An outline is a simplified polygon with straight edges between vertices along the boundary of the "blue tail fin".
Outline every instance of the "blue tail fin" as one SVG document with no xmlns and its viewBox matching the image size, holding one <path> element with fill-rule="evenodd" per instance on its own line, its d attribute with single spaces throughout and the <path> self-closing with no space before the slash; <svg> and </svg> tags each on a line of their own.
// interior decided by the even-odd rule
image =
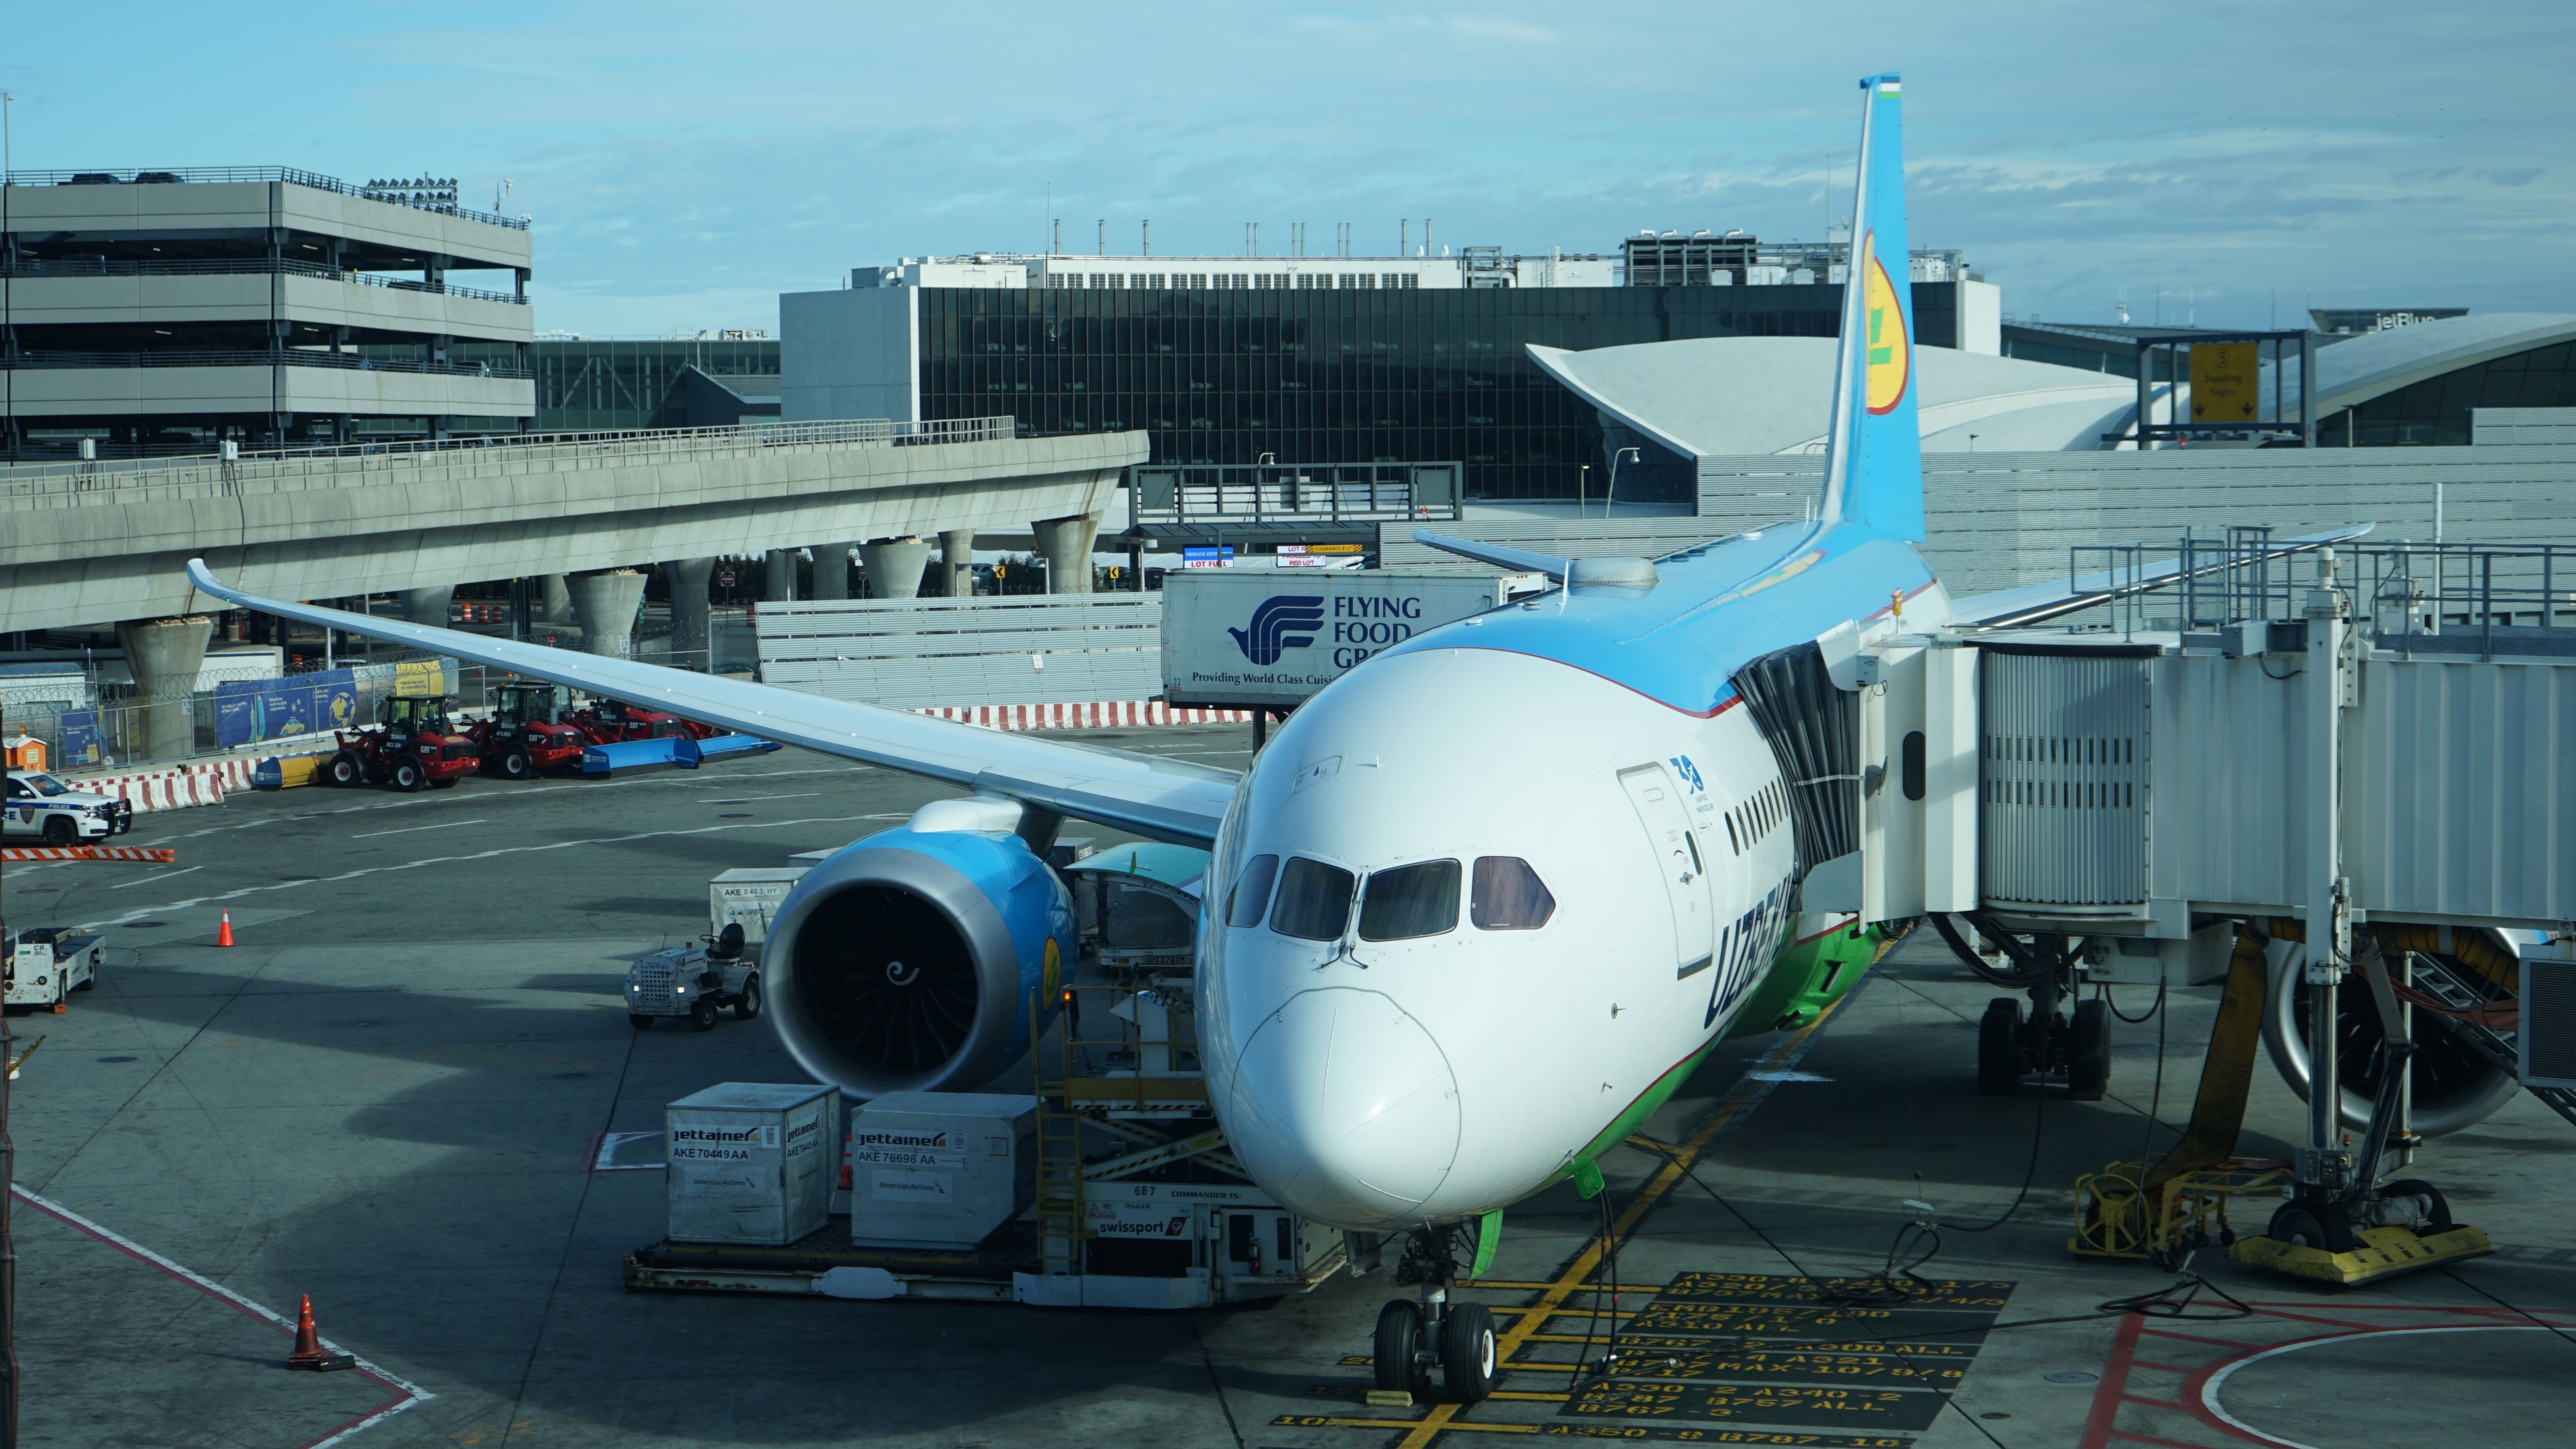
<svg viewBox="0 0 2576 1449">
<path fill-rule="evenodd" d="M 1900 77 L 1887 73 L 1860 81 L 1865 94 L 1850 266 L 1847 270 L 1822 519 L 1859 525 L 1885 536 L 1919 542 L 1925 538 L 1920 440 L 1915 391 L 1915 341 L 1911 315 L 1910 264 L 1904 200 Z"/>
</svg>

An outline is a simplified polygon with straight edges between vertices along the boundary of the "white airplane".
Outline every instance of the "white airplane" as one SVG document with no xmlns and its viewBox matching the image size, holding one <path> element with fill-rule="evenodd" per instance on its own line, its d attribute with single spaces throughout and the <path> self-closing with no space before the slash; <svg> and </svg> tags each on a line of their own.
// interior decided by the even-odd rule
<svg viewBox="0 0 2576 1449">
<path fill-rule="evenodd" d="M 1852 283 L 1845 291 L 1826 480 L 1818 518 L 1736 535 L 1659 559 L 1564 560 L 1418 534 L 1453 553 L 1558 579 L 1558 592 L 1428 632 L 1355 668 L 1294 714 L 1244 773 L 976 728 L 769 687 L 263 598 L 226 585 L 192 560 L 195 587 L 228 603 L 438 652 L 969 788 L 815 868 L 781 908 L 764 954 L 773 1022 L 802 1067 L 854 1094 L 980 1086 L 1030 1045 L 1074 943 L 1066 892 L 1039 857 L 1066 815 L 1212 850 L 1199 950 L 1198 1029 L 1211 1099 L 1232 1149 L 1259 1185 L 1292 1211 L 1357 1233 L 1398 1236 L 1421 1302 L 1391 1302 L 1379 1324 L 1380 1383 L 1422 1391 L 1436 1363 L 1453 1397 L 1481 1399 L 1493 1378 L 1493 1329 L 1481 1306 L 1445 1303 L 1455 1250 L 1490 1246 L 1503 1207 L 1567 1177 L 1597 1192 L 1595 1161 L 1665 1101 L 1720 1038 L 1807 1020 L 1860 977 L 1873 943 L 1852 916 L 1800 912 L 1804 872 L 1850 851 L 1859 796 L 1847 707 L 1837 704 L 1816 641 L 1844 631 L 2032 620 L 2097 600 L 2051 585 L 1954 605 L 1914 546 L 1925 538 L 1896 75 L 1865 79 Z"/>
</svg>

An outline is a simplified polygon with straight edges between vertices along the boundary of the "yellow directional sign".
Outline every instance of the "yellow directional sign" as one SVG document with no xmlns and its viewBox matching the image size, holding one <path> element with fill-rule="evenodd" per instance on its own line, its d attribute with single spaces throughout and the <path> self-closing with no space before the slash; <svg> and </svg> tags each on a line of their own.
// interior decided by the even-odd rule
<svg viewBox="0 0 2576 1449">
<path fill-rule="evenodd" d="M 2192 422 L 2216 424 L 2253 422 L 2257 418 L 2260 390 L 2259 343 L 2198 343 L 2189 348 Z"/>
</svg>

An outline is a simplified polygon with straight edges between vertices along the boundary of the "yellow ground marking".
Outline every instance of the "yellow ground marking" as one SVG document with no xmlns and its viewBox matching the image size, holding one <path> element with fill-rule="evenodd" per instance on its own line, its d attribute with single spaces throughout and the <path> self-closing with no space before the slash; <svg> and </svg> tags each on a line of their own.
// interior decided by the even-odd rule
<svg viewBox="0 0 2576 1449">
<path fill-rule="evenodd" d="M 1848 992 L 1821 1012 L 1814 1021 L 1779 1041 L 1723 1098 L 1632 1197 L 1628 1207 L 1614 1220 L 1611 1233 L 1623 1239 L 1666 1193 L 1679 1182 L 1702 1150 L 1751 1106 L 1772 1083 L 1755 1079 L 1756 1074 L 1783 1069 L 1851 996 Z M 1573 1295 L 1608 1290 L 1582 1281 L 1605 1261 L 1605 1238 L 1598 1233 L 1556 1278 L 1539 1287 L 1541 1299 L 1518 1312 L 1515 1321 L 1497 1335 L 1496 1364 L 1506 1364 Z M 1465 1406 L 1444 1401 L 1433 1406 L 1422 1419 L 1388 1424 L 1411 1429 L 1396 1449 L 1426 1449 L 1441 1432 L 1448 1429 L 1537 1432 L 1536 1427 L 1460 1422 L 1457 1417 Z M 1500 1287 L 1498 1282 L 1475 1286 Z"/>
<path fill-rule="evenodd" d="M 1418 1427 L 1418 1420 L 1370 1419 L 1328 1416 L 1282 1416 L 1288 1418 L 1290 1426 L 1305 1427 L 1326 1426 L 1383 1429 L 1409 1429 Z M 1462 1422 L 1444 1425 L 1449 1430 L 1517 1434 L 1536 1434 L 1542 1432 L 1542 1426 L 1534 1425 L 1499 1423 Z"/>
</svg>

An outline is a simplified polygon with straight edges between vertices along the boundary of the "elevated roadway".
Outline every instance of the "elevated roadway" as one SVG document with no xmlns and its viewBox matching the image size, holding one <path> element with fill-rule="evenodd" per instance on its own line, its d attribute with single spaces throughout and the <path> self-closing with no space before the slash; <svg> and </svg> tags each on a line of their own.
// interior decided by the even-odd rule
<svg viewBox="0 0 2576 1449">
<path fill-rule="evenodd" d="M 1020 439 L 1009 417 L 922 423 L 848 421 L 633 433 L 482 446 L 396 445 L 170 461 L 44 465 L 0 470 L 0 633 L 184 614 L 195 606 L 183 563 L 195 556 L 254 590 L 297 599 L 445 587 L 489 579 L 647 566 L 658 562 L 807 546 L 817 540 L 1029 532 L 1057 521 L 1096 518 L 1113 496 L 1120 470 L 1149 456 L 1142 432 Z"/>
</svg>

